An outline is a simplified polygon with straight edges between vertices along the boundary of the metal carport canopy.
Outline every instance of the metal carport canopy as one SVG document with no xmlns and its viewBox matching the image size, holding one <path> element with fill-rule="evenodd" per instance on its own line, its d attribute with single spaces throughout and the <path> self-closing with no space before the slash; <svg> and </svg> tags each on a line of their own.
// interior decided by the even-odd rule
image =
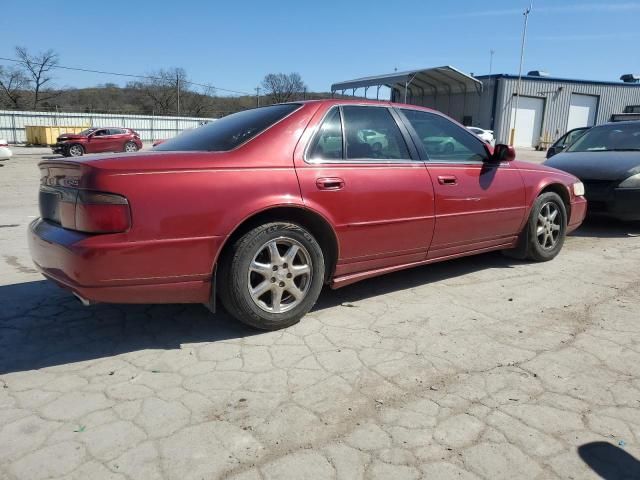
<svg viewBox="0 0 640 480">
<path fill-rule="evenodd" d="M 451 66 L 443 66 L 430 68 L 366 77 L 332 84 L 331 88 L 332 92 L 376 86 L 385 86 L 400 91 L 406 88 L 416 87 L 422 90 L 429 89 L 435 94 L 442 90 L 448 94 L 455 93 L 466 93 L 474 90 L 480 95 L 483 86 L 481 81 Z"/>
</svg>

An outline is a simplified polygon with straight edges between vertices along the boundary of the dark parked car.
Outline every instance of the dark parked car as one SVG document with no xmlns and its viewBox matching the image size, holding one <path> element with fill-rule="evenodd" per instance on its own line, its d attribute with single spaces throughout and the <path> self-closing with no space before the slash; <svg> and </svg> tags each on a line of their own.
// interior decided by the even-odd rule
<svg viewBox="0 0 640 480">
<path fill-rule="evenodd" d="M 54 153 L 61 154 L 66 157 L 77 157 L 87 153 L 118 152 L 135 152 L 142 148 L 142 142 L 138 133 L 132 129 L 117 127 L 102 127 L 88 129 L 76 134 L 62 134 L 57 138 L 57 142 L 52 148 Z"/>
<path fill-rule="evenodd" d="M 388 272 L 494 250 L 508 250 L 511 254 L 537 261 L 551 260 L 560 252 L 566 234 L 580 225 L 587 210 L 580 183 L 573 175 L 536 164 L 515 161 L 514 148 L 502 144 L 492 148 L 462 126 L 439 113 L 420 107 L 372 101 L 325 100 L 274 105 L 240 112 L 182 134 L 140 154 L 49 160 L 41 162 L 40 217 L 30 225 L 29 243 L 33 261 L 44 275 L 73 292 L 86 303 L 93 301 L 132 303 L 203 303 L 213 306 L 217 294 L 228 312 L 245 323 L 261 329 L 278 329 L 295 323 L 313 307 L 325 283 L 335 288 Z M 363 133 L 373 131 L 383 138 L 379 150 L 365 141 Z M 448 152 L 426 139 L 438 136 L 454 147 Z"/>
<path fill-rule="evenodd" d="M 546 153 L 546 158 L 548 159 L 557 154 L 563 151 L 584 134 L 588 130 L 592 127 L 580 127 L 568 131 L 554 142 L 549 148 Z"/>
<path fill-rule="evenodd" d="M 585 187 L 585 195 L 589 203 L 589 213 L 605 215 L 624 220 L 640 220 L 640 121 L 630 121 L 605 124 L 590 129 L 563 152 L 546 161 L 545 164 L 571 173 L 581 179 Z"/>
</svg>

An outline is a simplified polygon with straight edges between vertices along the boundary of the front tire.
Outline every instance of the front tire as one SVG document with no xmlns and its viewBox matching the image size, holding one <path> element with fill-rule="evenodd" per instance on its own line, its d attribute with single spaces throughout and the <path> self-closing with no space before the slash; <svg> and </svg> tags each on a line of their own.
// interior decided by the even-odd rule
<svg viewBox="0 0 640 480">
<path fill-rule="evenodd" d="M 565 239 L 567 226 L 567 214 L 565 204 L 559 195 L 553 192 L 547 192 L 539 196 L 534 203 L 526 229 L 528 240 L 527 257 L 531 260 L 539 262 L 548 261 L 556 257 L 562 248 Z"/>
<path fill-rule="evenodd" d="M 70 146 L 69 146 L 67 150 L 68 156 L 73 157 L 78 157 L 83 155 L 84 153 L 84 148 L 79 144 L 74 144 Z"/>
<path fill-rule="evenodd" d="M 223 306 L 233 317 L 246 324 L 261 330 L 276 330 L 290 326 L 298 322 L 315 304 L 324 283 L 325 263 L 321 247 L 310 233 L 298 225 L 290 223 L 276 222 L 263 225 L 249 231 L 233 244 L 220 263 L 219 279 L 220 295 Z"/>
</svg>

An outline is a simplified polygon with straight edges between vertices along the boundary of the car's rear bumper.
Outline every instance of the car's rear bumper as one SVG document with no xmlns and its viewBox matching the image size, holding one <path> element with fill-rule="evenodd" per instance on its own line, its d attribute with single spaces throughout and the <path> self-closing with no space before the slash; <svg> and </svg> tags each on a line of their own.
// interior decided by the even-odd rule
<svg viewBox="0 0 640 480">
<path fill-rule="evenodd" d="M 214 255 L 222 241 L 222 237 L 213 237 L 146 242 L 129 242 L 121 234 L 111 235 L 90 235 L 65 229 L 52 223 L 38 219 L 30 223 L 28 235 L 29 248 L 35 264 L 45 277 L 91 302 L 128 303 L 203 303 L 209 301 Z"/>
<path fill-rule="evenodd" d="M 570 216 L 568 223 L 567 229 L 567 233 L 571 232 L 580 226 L 584 220 L 587 212 L 587 200 L 583 197 L 575 197 L 571 203 Z"/>
<path fill-rule="evenodd" d="M 610 217 L 625 221 L 640 221 L 640 189 L 630 188 L 613 188 L 601 195 L 595 194 L 591 195 L 587 192 L 589 203 L 589 214 Z"/>
</svg>

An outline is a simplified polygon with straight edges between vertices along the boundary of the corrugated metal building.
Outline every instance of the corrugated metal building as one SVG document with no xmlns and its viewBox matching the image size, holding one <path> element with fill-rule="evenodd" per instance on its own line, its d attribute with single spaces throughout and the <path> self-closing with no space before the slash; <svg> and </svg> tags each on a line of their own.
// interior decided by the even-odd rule
<svg viewBox="0 0 640 480">
<path fill-rule="evenodd" d="M 612 115 L 624 112 L 626 107 L 640 104 L 640 83 L 610 82 L 577 80 L 531 75 L 522 76 L 517 116 L 515 115 L 516 101 L 517 75 L 502 75 L 476 77 L 483 82 L 483 104 L 478 113 L 478 126 L 493 130 L 497 140 L 504 143 L 510 141 L 510 131 L 513 127 L 514 117 L 517 117 L 514 142 L 515 146 L 536 146 L 541 143 L 545 145 L 572 128 L 595 125 L 611 121 Z M 490 99 L 490 106 L 485 103 Z"/>
<path fill-rule="evenodd" d="M 391 90 L 391 101 L 426 106 L 441 111 L 462 123 L 492 130 L 498 143 L 510 143 L 514 119 L 518 122 L 514 132 L 513 145 L 523 147 L 544 147 L 572 128 L 609 122 L 613 115 L 623 113 L 627 107 L 640 104 L 640 84 L 635 76 L 625 76 L 626 82 L 608 82 L 555 78 L 532 72 L 522 77 L 519 99 L 516 95 L 518 76 L 504 74 L 473 76 L 447 66 L 361 78 L 332 85 L 332 92 L 351 93 L 355 96 L 363 87 L 365 97 L 369 88 L 376 86 L 386 86 Z M 480 84 L 480 88 L 471 88 L 475 81 Z M 519 110 L 516 115 L 516 102 Z"/>
</svg>

